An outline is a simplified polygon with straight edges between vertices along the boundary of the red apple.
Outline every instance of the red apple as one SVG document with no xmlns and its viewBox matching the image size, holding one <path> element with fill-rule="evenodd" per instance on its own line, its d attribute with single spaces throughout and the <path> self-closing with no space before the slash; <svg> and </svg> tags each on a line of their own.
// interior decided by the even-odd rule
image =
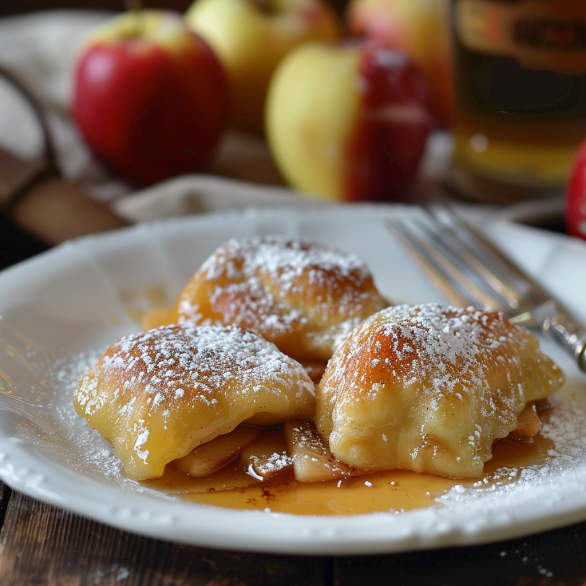
<svg viewBox="0 0 586 586">
<path fill-rule="evenodd" d="M 568 185 L 566 200 L 565 217 L 567 230 L 571 235 L 582 238 L 586 240 L 586 139 L 579 148 L 572 169 Z"/>
<path fill-rule="evenodd" d="M 137 184 L 150 184 L 181 174 L 199 171 L 208 163 L 227 123 L 228 115 L 228 92 L 224 72 L 214 53 L 204 41 L 188 29 L 181 17 L 165 11 L 138 11 L 124 14 L 107 22 L 95 31 L 87 41 L 78 61 L 74 84 L 73 115 L 86 141 L 100 159 L 121 176 Z"/>
<path fill-rule="evenodd" d="M 454 102 L 448 9 L 447 0 L 352 0 L 348 8 L 347 17 L 349 28 L 352 34 L 365 36 L 379 41 L 390 47 L 402 49 L 409 55 L 425 74 L 431 89 L 431 104 L 439 127 L 450 127 L 453 118 Z"/>
<path fill-rule="evenodd" d="M 290 184 L 304 193 L 322 199 L 352 201 L 368 200 L 381 201 L 394 201 L 406 199 L 415 180 L 430 128 L 430 116 L 428 106 L 428 87 L 423 75 L 403 52 L 392 50 L 371 41 L 339 44 L 309 43 L 293 50 L 279 66 L 270 85 L 267 106 L 267 135 L 272 153 L 281 171 Z"/>
</svg>

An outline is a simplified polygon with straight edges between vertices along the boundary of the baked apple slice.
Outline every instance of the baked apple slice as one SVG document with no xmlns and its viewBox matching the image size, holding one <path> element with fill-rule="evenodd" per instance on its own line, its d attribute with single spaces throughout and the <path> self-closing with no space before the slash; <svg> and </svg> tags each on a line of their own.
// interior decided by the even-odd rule
<svg viewBox="0 0 586 586">
<path fill-rule="evenodd" d="M 325 445 L 319 435 L 313 422 L 298 420 L 286 421 L 283 427 L 285 440 L 292 458 L 295 477 L 299 482 L 310 483 L 349 478 L 366 474 L 365 472 L 346 465 L 336 459 Z"/>
<path fill-rule="evenodd" d="M 293 462 L 289 455 L 285 441 L 281 429 L 271 429 L 264 431 L 257 440 L 242 451 L 241 456 L 241 461 L 248 474 L 260 481 L 272 481 L 292 470 Z"/>
<path fill-rule="evenodd" d="M 219 436 L 213 440 L 197 447 L 186 456 L 175 461 L 178 468 L 193 477 L 202 477 L 212 474 L 236 459 L 244 449 L 256 440 L 260 434 L 260 429 L 246 426 L 239 426 L 234 430 L 227 434 Z"/>
</svg>

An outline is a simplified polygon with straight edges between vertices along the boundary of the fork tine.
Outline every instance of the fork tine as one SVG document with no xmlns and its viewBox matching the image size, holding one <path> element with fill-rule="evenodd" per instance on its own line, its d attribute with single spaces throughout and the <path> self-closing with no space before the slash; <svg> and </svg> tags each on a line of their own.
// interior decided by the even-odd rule
<svg viewBox="0 0 586 586">
<path fill-rule="evenodd" d="M 446 298 L 450 302 L 457 306 L 476 305 L 491 305 L 487 298 L 459 267 L 445 257 L 429 240 L 428 236 L 424 230 L 416 230 L 413 224 L 408 224 L 407 221 L 396 218 L 390 218 L 387 224 L 390 230 L 415 260 L 437 288 Z"/>
<path fill-rule="evenodd" d="M 540 286 L 536 283 L 517 265 L 499 249 L 477 229 L 463 218 L 451 203 L 440 199 L 429 205 L 436 218 L 448 229 L 459 238 L 464 245 L 472 247 L 475 253 L 485 264 L 489 270 L 519 298 L 529 296 L 537 300 L 549 298 L 549 294 Z"/>
<path fill-rule="evenodd" d="M 547 335 L 552 335 L 553 339 L 572 355 L 579 368 L 586 373 L 586 331 L 555 297 L 550 296 L 547 291 L 520 270 L 510 261 L 479 232 L 457 217 L 451 209 L 432 208 L 413 221 L 396 218 L 387 221 L 388 228 L 414 257 L 448 299 L 461 299 L 456 304 L 463 305 L 462 299 L 471 300 L 474 304 L 490 306 L 494 309 L 504 311 L 513 323 L 536 329 Z M 486 270 L 492 270 L 497 266 L 512 277 L 512 281 L 503 280 L 502 287 L 492 279 L 485 280 Z M 515 308 L 510 305 L 506 309 L 493 302 L 509 293 L 519 296 Z M 486 303 L 484 287 L 477 287 L 478 280 L 496 297 Z M 488 266 L 482 267 L 483 260 L 477 254 L 487 259 Z M 438 220 L 438 209 L 447 220 Z M 467 242 L 471 249 L 467 250 L 462 238 Z"/>
<path fill-rule="evenodd" d="M 488 306 L 505 311 L 509 309 L 508 299 L 502 295 L 487 283 L 481 263 L 456 239 L 442 227 L 433 216 L 425 212 L 421 219 L 416 221 L 422 234 L 429 240 L 433 248 L 432 253 L 436 259 L 442 258 L 450 261 L 452 271 L 457 279 L 463 281 L 463 285 L 480 305 Z"/>
<path fill-rule="evenodd" d="M 458 218 L 450 208 L 429 204 L 424 208 L 433 223 L 439 223 L 441 227 L 438 231 L 442 242 L 448 248 L 457 252 L 460 262 L 464 263 L 473 274 L 477 275 L 483 286 L 487 288 L 490 295 L 498 300 L 498 304 L 504 306 L 507 310 L 518 311 L 520 307 L 520 300 L 526 296 L 527 292 L 526 287 L 522 287 L 511 275 L 503 271 L 498 262 L 491 254 L 491 250 L 486 248 L 485 242 L 480 240 L 480 236 Z"/>
</svg>

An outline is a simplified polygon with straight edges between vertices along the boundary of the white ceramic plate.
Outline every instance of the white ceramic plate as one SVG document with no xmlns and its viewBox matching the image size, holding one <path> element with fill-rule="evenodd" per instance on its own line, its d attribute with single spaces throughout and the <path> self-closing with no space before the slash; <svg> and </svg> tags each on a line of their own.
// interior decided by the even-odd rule
<svg viewBox="0 0 586 586">
<path fill-rule="evenodd" d="M 486 488 L 452 489 L 437 506 L 400 514 L 382 513 L 348 517 L 297 516 L 225 509 L 178 500 L 123 478 L 116 460 L 88 425 L 74 414 L 70 399 L 77 379 L 104 348 L 123 335 L 140 330 L 133 317 L 150 306 L 154 292 L 163 290 L 171 302 L 202 261 L 228 238 L 277 233 L 304 236 L 356 253 L 368 261 L 381 291 L 395 301 L 416 303 L 441 300 L 385 229 L 384 221 L 389 215 L 418 213 L 405 207 L 354 207 L 330 209 L 269 210 L 199 216 L 139 226 L 66 244 L 0 274 L 0 476 L 8 485 L 33 497 L 123 529 L 163 539 L 206 546 L 272 552 L 307 554 L 377 553 L 505 539 L 586 519 L 586 379 L 563 353 L 545 339 L 544 346 L 566 371 L 568 377 L 550 434 L 556 445 L 547 463 L 521 471 L 518 482 Z M 487 232 L 532 274 L 541 280 L 586 323 L 586 245 L 569 239 L 502 222 L 487 225 Z"/>
</svg>

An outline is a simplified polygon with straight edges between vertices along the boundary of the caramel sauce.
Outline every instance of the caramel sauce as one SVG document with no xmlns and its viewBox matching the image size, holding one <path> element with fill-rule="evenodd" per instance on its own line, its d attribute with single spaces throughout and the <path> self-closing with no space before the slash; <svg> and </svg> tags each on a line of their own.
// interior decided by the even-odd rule
<svg viewBox="0 0 586 586">
<path fill-rule="evenodd" d="M 379 512 L 402 512 L 437 505 L 435 499 L 457 485 L 472 487 L 479 479 L 461 481 L 401 470 L 374 473 L 356 478 L 309 484 L 297 482 L 291 472 L 277 478 L 273 483 L 260 482 L 246 473 L 242 460 L 237 460 L 208 477 L 191 478 L 171 463 L 167 466 L 164 477 L 141 484 L 196 503 L 246 510 L 267 510 L 273 512 L 306 515 L 355 515 Z M 503 476 L 493 476 L 496 470 L 504 468 L 516 469 L 544 462 L 554 443 L 538 434 L 531 442 L 519 442 L 506 439 L 496 442 L 493 447 L 493 458 L 484 466 L 484 477 L 489 485 L 496 482 L 515 482 L 515 477 Z M 282 439 L 273 429 L 261 432 L 259 445 L 265 451 L 270 434 L 275 439 L 275 452 L 282 449 Z M 255 442 L 248 449 L 254 448 Z"/>
</svg>

